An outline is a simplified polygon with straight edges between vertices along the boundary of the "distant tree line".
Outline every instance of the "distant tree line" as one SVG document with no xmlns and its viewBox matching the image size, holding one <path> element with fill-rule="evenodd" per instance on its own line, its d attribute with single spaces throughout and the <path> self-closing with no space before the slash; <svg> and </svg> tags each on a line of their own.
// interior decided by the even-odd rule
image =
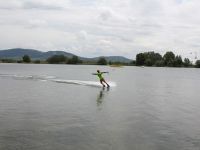
<svg viewBox="0 0 200 150">
<path fill-rule="evenodd" d="M 97 65 L 109 65 L 107 64 L 112 65 L 128 65 L 128 63 L 118 62 L 114 62 L 110 61 L 108 62 L 104 57 L 100 57 L 97 61 L 93 60 L 88 61 L 87 59 L 87 61 L 83 61 L 77 56 L 73 56 L 70 58 L 67 57 L 63 55 L 54 55 L 50 57 L 46 60 L 47 63 L 54 64 L 82 64 Z"/>
<path fill-rule="evenodd" d="M 67 57 L 63 55 L 54 55 L 50 57 L 45 60 L 38 60 L 40 59 L 34 60 L 36 59 L 32 60 L 29 55 L 24 55 L 20 60 L 10 59 L 1 59 L 0 57 L 0 62 L 5 63 L 34 63 L 38 64 L 40 63 L 59 64 L 81 64 L 100 65 L 112 65 L 116 66 L 125 65 L 147 66 L 162 67 L 195 67 L 200 68 L 200 60 L 197 60 L 194 65 L 188 58 L 181 59 L 183 58 L 179 55 L 176 55 L 171 51 L 166 52 L 163 56 L 160 54 L 153 51 L 148 52 L 140 53 L 136 55 L 136 59 L 129 63 L 107 61 L 104 57 L 100 57 L 97 61 L 92 60 L 88 61 L 84 61 L 79 58 L 79 57 L 74 55 L 71 57 Z"/>
<path fill-rule="evenodd" d="M 9 58 L 4 58 L 0 59 L 1 62 L 6 63 L 31 63 L 32 62 L 30 57 L 27 55 L 25 55 L 21 58 L 23 59 L 18 60 Z"/>
<path fill-rule="evenodd" d="M 78 56 L 75 56 L 75 55 L 70 58 L 67 57 L 63 55 L 54 55 L 50 57 L 45 61 L 51 64 L 81 64 L 82 63 L 82 59 L 81 61 Z"/>
<path fill-rule="evenodd" d="M 158 53 L 152 51 L 150 52 L 146 52 L 137 54 L 136 57 L 136 61 L 134 61 L 135 65 L 138 66 L 148 66 L 163 67 L 167 66 L 168 67 L 194 67 L 194 66 L 190 60 L 188 59 L 190 58 L 184 58 L 184 61 L 180 55 L 176 55 L 172 52 L 170 51 L 166 52 L 163 56 Z M 196 67 L 200 68 L 200 60 L 197 60 L 195 64 L 195 68 Z"/>
</svg>

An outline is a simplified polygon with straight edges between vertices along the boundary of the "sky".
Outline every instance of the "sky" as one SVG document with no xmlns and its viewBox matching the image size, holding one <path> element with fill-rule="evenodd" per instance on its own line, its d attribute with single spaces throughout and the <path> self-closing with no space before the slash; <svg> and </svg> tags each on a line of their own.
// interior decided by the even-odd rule
<svg viewBox="0 0 200 150">
<path fill-rule="evenodd" d="M 26 48 L 37 49 L 42 51 L 61 50 L 85 57 L 106 56 L 119 55 L 134 59 L 137 53 L 148 51 L 154 51 L 163 54 L 167 51 L 172 51 L 176 54 L 193 59 L 195 55 L 200 56 L 200 0 L 0 0 L 0 49 L 17 48 Z"/>
</svg>

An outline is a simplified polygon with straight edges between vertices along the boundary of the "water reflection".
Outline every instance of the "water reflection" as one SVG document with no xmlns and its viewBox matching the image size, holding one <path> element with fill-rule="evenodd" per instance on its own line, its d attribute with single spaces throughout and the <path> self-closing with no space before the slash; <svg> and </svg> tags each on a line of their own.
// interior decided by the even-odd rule
<svg viewBox="0 0 200 150">
<path fill-rule="evenodd" d="M 96 101 L 97 101 L 97 106 L 100 106 L 103 102 L 103 100 L 105 96 L 105 92 L 110 90 L 110 88 L 106 87 L 104 87 L 101 89 Z"/>
</svg>

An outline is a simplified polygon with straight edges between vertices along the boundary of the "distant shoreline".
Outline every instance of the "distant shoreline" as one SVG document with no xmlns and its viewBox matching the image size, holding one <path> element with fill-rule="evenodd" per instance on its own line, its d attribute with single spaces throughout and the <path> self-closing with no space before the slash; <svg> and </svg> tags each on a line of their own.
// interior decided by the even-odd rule
<svg viewBox="0 0 200 150">
<path fill-rule="evenodd" d="M 200 60 L 197 59 L 197 56 L 195 56 L 196 62 L 194 63 L 188 58 L 186 58 L 182 59 L 181 55 L 176 55 L 171 51 L 167 51 L 163 56 L 160 54 L 153 51 L 145 52 L 137 54 L 135 60 L 126 58 L 122 56 L 103 56 L 91 58 L 86 58 L 77 56 L 71 53 L 69 53 L 62 51 L 54 51 L 42 52 L 37 50 L 16 48 L 17 49 L 0 50 L 0 63 L 22 63 L 29 64 L 27 63 L 36 64 L 71 64 L 78 65 L 76 64 L 83 65 L 109 65 L 113 67 L 130 66 L 137 66 L 158 67 L 162 67 L 193 68 L 200 68 Z"/>
<path fill-rule="evenodd" d="M 181 66 L 183 67 L 176 67 L 160 66 L 161 67 L 155 66 L 145 66 L 129 65 L 108 65 L 110 64 L 106 65 L 90 64 L 83 64 L 85 63 L 79 64 L 68 64 L 60 63 L 56 64 L 44 63 L 15 63 L 17 62 L 12 63 L 0 62 L 0 66 L 2 64 L 17 64 L 21 65 L 19 64 L 24 65 L 68 65 L 75 66 L 79 66 L 83 65 L 84 67 L 84 65 L 88 66 L 86 65 L 91 66 L 106 66 L 116 68 L 130 67 L 128 66 L 132 67 L 145 68 L 189 68 L 187 69 L 192 68 L 197 68 L 198 70 L 198 67 L 193 66 L 187 67 Z"/>
</svg>

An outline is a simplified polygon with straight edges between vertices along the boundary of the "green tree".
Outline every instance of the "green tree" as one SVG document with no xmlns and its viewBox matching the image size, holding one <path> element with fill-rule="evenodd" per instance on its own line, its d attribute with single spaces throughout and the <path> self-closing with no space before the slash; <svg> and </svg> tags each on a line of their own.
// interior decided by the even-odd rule
<svg viewBox="0 0 200 150">
<path fill-rule="evenodd" d="M 136 65 L 140 66 L 141 65 L 151 66 L 155 65 L 156 61 L 158 61 L 162 60 L 162 56 L 158 53 L 156 53 L 153 51 L 150 52 L 140 53 L 136 55 Z"/>
<path fill-rule="evenodd" d="M 146 61 L 148 58 L 151 62 L 151 65 L 154 65 L 156 61 L 161 60 L 162 60 L 162 56 L 158 53 L 156 53 L 152 51 L 153 52 L 148 52 L 144 53 Z M 147 65 L 147 64 L 146 63 L 146 65 Z"/>
<path fill-rule="evenodd" d="M 163 57 L 165 65 L 170 67 L 174 66 L 175 56 L 173 52 L 169 51 L 168 53 L 167 51 Z"/>
<path fill-rule="evenodd" d="M 32 62 L 31 61 L 31 59 L 28 55 L 24 55 L 22 58 L 23 62 L 28 63 Z"/>
<path fill-rule="evenodd" d="M 100 57 L 98 61 L 97 62 L 98 65 L 107 65 L 107 62 L 105 58 L 104 57 Z"/>
<path fill-rule="evenodd" d="M 178 55 L 175 57 L 174 64 L 174 66 L 177 67 L 181 67 L 183 64 L 182 57 Z"/>
<path fill-rule="evenodd" d="M 70 64 L 77 64 L 83 62 L 77 57 L 79 56 L 74 56 L 70 59 L 69 59 L 67 63 Z"/>
<path fill-rule="evenodd" d="M 54 64 L 65 63 L 67 59 L 64 55 L 54 55 L 50 57 L 46 60 L 46 61 L 51 64 Z"/>
<path fill-rule="evenodd" d="M 145 65 L 148 66 L 152 66 L 153 64 L 152 60 L 149 58 L 148 57 L 145 61 Z"/>
<path fill-rule="evenodd" d="M 39 60 L 34 60 L 33 62 L 36 64 L 40 64 L 41 61 Z"/>
<path fill-rule="evenodd" d="M 136 60 L 133 60 L 131 63 L 131 65 L 136 65 Z"/>
<path fill-rule="evenodd" d="M 140 53 L 136 55 L 136 64 L 137 66 L 141 66 L 145 64 L 145 55 L 142 53 Z"/>
<path fill-rule="evenodd" d="M 111 65 L 114 63 L 111 61 L 109 61 L 108 64 Z"/>
<path fill-rule="evenodd" d="M 191 60 L 190 62 L 189 58 L 185 58 L 183 63 L 184 67 L 188 67 L 192 65 Z"/>
<path fill-rule="evenodd" d="M 200 60 L 197 60 L 195 64 L 196 67 L 199 68 L 200 68 Z"/>
<path fill-rule="evenodd" d="M 163 67 L 164 65 L 164 61 L 163 60 L 159 60 L 155 62 L 155 66 L 158 67 Z"/>
<path fill-rule="evenodd" d="M 15 63 L 17 61 L 13 59 L 9 59 L 5 58 L 1 60 L 3 63 Z"/>
<path fill-rule="evenodd" d="M 21 60 L 17 60 L 17 63 L 23 63 L 23 61 Z"/>
</svg>

